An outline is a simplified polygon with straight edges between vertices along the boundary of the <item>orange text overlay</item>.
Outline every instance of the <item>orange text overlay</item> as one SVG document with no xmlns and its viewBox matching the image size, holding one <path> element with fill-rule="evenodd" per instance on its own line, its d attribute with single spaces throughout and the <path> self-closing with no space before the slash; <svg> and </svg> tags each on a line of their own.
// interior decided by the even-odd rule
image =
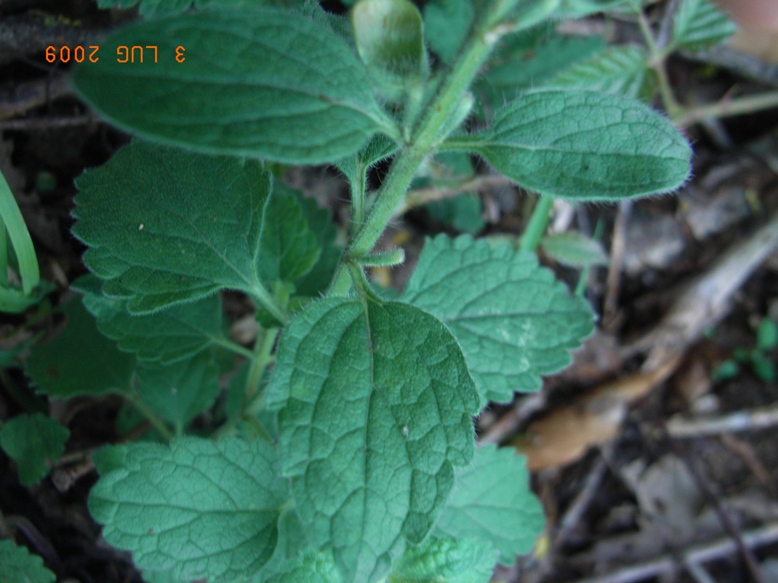
<svg viewBox="0 0 778 583">
<path fill-rule="evenodd" d="M 51 45 L 46 48 L 45 55 L 47 63 L 68 63 L 72 61 L 78 63 L 88 62 L 97 63 L 104 55 L 105 51 L 99 46 L 76 46 L 72 47 L 65 45 L 59 47 Z M 116 47 L 115 56 L 117 63 L 140 63 L 149 62 L 158 63 L 160 58 L 165 58 L 165 55 L 160 56 L 157 45 L 140 46 L 142 45 L 127 46 L 123 45 Z M 172 55 L 167 56 L 182 64 L 186 59 L 185 53 L 186 49 L 182 46 L 178 46 Z"/>
</svg>

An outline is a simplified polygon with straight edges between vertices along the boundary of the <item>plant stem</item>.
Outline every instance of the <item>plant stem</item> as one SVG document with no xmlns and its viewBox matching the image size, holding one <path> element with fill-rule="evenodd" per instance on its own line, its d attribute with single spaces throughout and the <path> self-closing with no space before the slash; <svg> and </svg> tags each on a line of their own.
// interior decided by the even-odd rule
<svg viewBox="0 0 778 583">
<path fill-rule="evenodd" d="M 261 376 L 271 357 L 272 350 L 278 333 L 278 329 L 273 328 L 271 329 L 261 329 L 256 338 L 250 366 L 246 381 L 245 390 L 244 405 L 243 410 L 247 409 L 256 397 L 259 387 Z"/>
<path fill-rule="evenodd" d="M 642 10 L 639 10 L 637 14 L 639 27 L 646 44 L 649 51 L 649 64 L 656 74 L 658 83 L 658 89 L 665 109 L 671 117 L 678 115 L 681 109 L 672 92 L 671 86 L 668 78 L 665 66 L 666 53 L 658 48 L 649 24 Z"/>
<path fill-rule="evenodd" d="M 522 234 L 518 250 L 534 252 L 537 248 L 546 231 L 554 201 L 553 197 L 539 195 L 538 200 L 532 212 L 529 223 Z"/>
<path fill-rule="evenodd" d="M 766 109 L 778 108 L 778 92 L 774 91 L 756 95 L 732 99 L 725 99 L 714 104 L 687 108 L 674 116 L 673 121 L 678 127 L 684 127 L 711 118 L 720 118 L 744 114 Z"/>
<path fill-rule="evenodd" d="M 370 253 L 404 195 L 419 165 L 430 152 L 445 136 L 440 135 L 444 126 L 499 38 L 492 29 L 485 30 L 476 28 L 456 63 L 448 79 L 443 83 L 414 134 L 409 145 L 398 154 L 393 163 L 375 202 L 360 229 L 352 238 L 348 254 L 353 257 L 362 257 Z M 489 22 L 493 11 L 499 8 L 498 2 L 492 2 L 485 15 L 484 22 Z"/>
<path fill-rule="evenodd" d="M 288 317 L 285 311 L 277 302 L 273 295 L 268 292 L 262 284 L 257 281 L 249 291 L 250 295 L 274 317 L 283 324 L 287 324 Z"/>
<path fill-rule="evenodd" d="M 170 440 L 175 436 L 173 434 L 159 416 L 144 403 L 139 397 L 132 393 L 127 395 L 128 401 L 140 412 L 165 439 Z"/>
<path fill-rule="evenodd" d="M 213 340 L 214 344 L 222 347 L 230 351 L 249 359 L 253 358 L 253 352 L 237 343 L 225 338 L 219 338 Z"/>
</svg>

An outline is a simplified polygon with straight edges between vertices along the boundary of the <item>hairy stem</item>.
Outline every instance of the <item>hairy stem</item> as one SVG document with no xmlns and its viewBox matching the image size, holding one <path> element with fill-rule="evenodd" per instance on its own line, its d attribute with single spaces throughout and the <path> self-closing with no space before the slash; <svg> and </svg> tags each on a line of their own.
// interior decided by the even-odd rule
<svg viewBox="0 0 778 583">
<path fill-rule="evenodd" d="M 492 29 L 484 30 L 482 26 L 476 28 L 454 66 L 450 75 L 442 85 L 423 118 L 411 137 L 410 143 L 397 155 L 390 169 L 385 182 L 363 224 L 351 241 L 348 254 L 352 257 L 362 257 L 370 253 L 408 188 L 415 172 L 423 160 L 446 135 L 440 135 L 450 116 L 454 111 L 499 37 Z M 494 11 L 499 9 L 499 2 L 492 2 L 483 22 L 490 22 Z"/>
</svg>

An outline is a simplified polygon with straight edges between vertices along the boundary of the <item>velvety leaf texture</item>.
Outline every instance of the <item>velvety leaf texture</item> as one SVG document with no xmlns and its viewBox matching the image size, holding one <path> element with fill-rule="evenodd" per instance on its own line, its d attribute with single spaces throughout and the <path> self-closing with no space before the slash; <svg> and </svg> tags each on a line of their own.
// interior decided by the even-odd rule
<svg viewBox="0 0 778 583">
<path fill-rule="evenodd" d="M 535 391 L 541 387 L 541 375 L 556 372 L 572 362 L 568 351 L 579 346 L 581 341 L 593 331 L 592 313 L 587 304 L 578 297 L 571 296 L 563 284 L 555 280 L 553 272 L 539 267 L 534 254 L 517 252 L 507 243 L 491 247 L 486 241 L 477 241 L 465 236 L 453 240 L 443 235 L 427 241 L 415 270 L 403 295 L 403 299 L 425 310 L 442 321 L 455 336 L 461 347 L 482 399 L 509 403 L 515 391 Z"/>
<path fill-rule="evenodd" d="M 409 549 L 395 567 L 389 578 L 389 583 L 436 583 L 442 581 L 449 583 L 490 583 L 497 554 L 489 542 L 471 538 L 456 539 L 449 537 L 436 538 L 430 537 L 420 545 Z"/>
<path fill-rule="evenodd" d="M 99 330 L 108 337 L 117 341 L 122 350 L 136 354 L 139 360 L 167 364 L 186 358 L 203 350 L 213 343 L 226 342 L 222 333 L 222 314 L 220 296 L 216 294 L 197 301 L 175 306 L 147 315 L 133 315 L 128 310 L 126 301 L 89 293 L 83 297 L 84 304 L 91 314 L 96 317 Z"/>
<path fill-rule="evenodd" d="M 137 372 L 139 381 L 137 391 L 143 401 L 162 417 L 175 425 L 180 430 L 197 415 L 210 407 L 218 396 L 220 389 L 218 377 L 219 371 L 209 352 L 202 352 L 190 358 L 166 365 L 150 364 L 139 367 Z"/>
<path fill-rule="evenodd" d="M 475 11 L 471 0 L 432 0 L 424 5 L 424 15 L 425 35 L 430 47 L 440 58 L 445 63 L 452 63 L 464 42 L 475 18 Z"/>
<path fill-rule="evenodd" d="M 690 50 L 701 50 L 721 42 L 736 32 L 737 28 L 724 11 L 720 10 L 711 0 L 681 0 L 673 20 L 673 43 L 678 47 Z"/>
<path fill-rule="evenodd" d="M 317 554 L 310 552 L 306 552 L 298 558 L 289 561 L 282 565 L 278 573 L 268 579 L 266 583 L 342 583 L 343 581 L 331 557 L 324 554 Z"/>
<path fill-rule="evenodd" d="M 308 226 L 315 238 L 317 247 L 320 251 L 317 261 L 308 272 L 295 281 L 295 294 L 302 296 L 315 297 L 326 290 L 338 265 L 342 250 L 336 243 L 337 230 L 332 220 L 330 210 L 321 208 L 313 198 L 307 197 L 298 191 L 286 189 L 281 192 L 288 192 L 295 197 L 300 206 Z M 278 191 L 280 184 L 275 184 L 274 189 L 274 194 Z"/>
<path fill-rule="evenodd" d="M 53 419 L 39 413 L 31 415 L 25 414 L 14 417 L 5 423 L 0 431 L 0 446 L 17 464 L 20 481 L 23 485 L 30 485 L 38 482 L 48 474 L 47 459 L 55 463 L 64 451 L 66 442 L 70 434 L 68 430 Z"/>
<path fill-rule="evenodd" d="M 531 551 L 545 524 L 545 518 L 541 504 L 529 487 L 529 478 L 524 459 L 511 448 L 498 449 L 494 444 L 477 449 L 472 463 L 468 467 L 456 469 L 456 487 L 453 495 L 435 528 L 435 533 L 439 536 L 447 535 L 457 539 L 461 537 L 476 537 L 481 540 L 490 542 L 499 551 L 499 561 L 506 565 L 513 564 L 516 555 Z"/>
<path fill-rule="evenodd" d="M 351 11 L 351 17 L 354 39 L 360 56 L 370 70 L 379 75 L 388 75 L 403 79 L 418 77 L 423 74 L 426 66 L 426 50 L 424 44 L 421 14 L 410 0 L 360 0 Z"/>
<path fill-rule="evenodd" d="M 548 256 L 565 265 L 573 267 L 583 267 L 608 264 L 608 257 L 601 243 L 578 232 L 567 232 L 554 234 L 543 238 L 541 242 L 542 249 Z"/>
<path fill-rule="evenodd" d="M 540 37 L 534 28 L 506 40 L 499 46 L 488 62 L 488 70 L 475 83 L 475 89 L 481 95 L 495 108 L 501 107 L 504 103 L 514 100 L 521 92 L 534 88 L 546 86 L 554 77 L 581 60 L 586 59 L 605 48 L 604 40 L 599 35 L 580 38 L 553 34 Z"/>
<path fill-rule="evenodd" d="M 311 303 L 289 324 L 280 341 L 276 366 L 267 395 L 268 405 L 279 410 L 281 472 L 291 479 L 299 516 L 316 548 L 330 548 L 347 581 L 376 581 L 387 574 L 392 561 L 402 553 L 405 539 L 418 543 L 432 526 L 453 486 L 453 465 L 466 464 L 472 454 L 473 434 L 471 415 L 478 411 L 477 395 L 457 343 L 444 326 L 423 311 L 403 303 L 364 303 L 358 299 L 333 298 Z"/>
<path fill-rule="evenodd" d="M 286 497 L 286 484 L 279 478 L 275 453 L 269 444 L 260 440 L 248 443 L 236 438 L 224 438 L 218 445 L 208 440 L 188 437 L 175 440 L 168 446 L 146 443 L 128 444 L 124 466 L 101 477 L 91 492 L 89 506 L 94 518 L 104 524 L 103 535 L 113 546 L 131 551 L 138 567 L 158 570 L 170 569 L 178 581 L 207 578 L 210 583 L 224 583 L 252 575 L 268 561 L 273 552 L 277 537 L 276 521 Z"/>
<path fill-rule="evenodd" d="M 320 253 L 316 235 L 309 227 L 300 203 L 293 195 L 278 195 L 274 193 L 267 205 L 266 216 L 269 220 L 264 223 L 261 237 L 258 264 L 261 278 L 268 282 L 282 281 L 293 282 L 308 272 L 318 260 Z"/>
<path fill-rule="evenodd" d="M 498 170 L 524 188 L 544 194 L 580 200 L 615 200 L 670 191 L 680 186 L 686 179 L 690 171 L 691 150 L 686 140 L 668 120 L 641 103 L 621 96 L 577 91 L 549 90 L 528 93 L 496 112 L 492 126 L 481 133 L 470 137 L 469 144 Z"/>
<path fill-rule="evenodd" d="M 101 395 L 113 392 L 127 392 L 130 387 L 130 381 L 136 362 L 135 357 L 118 349 L 115 342 L 99 333 L 94 317 L 84 308 L 80 299 L 72 299 L 62 307 L 67 320 L 65 327 L 52 339 L 34 346 L 25 362 L 25 371 L 39 391 L 54 396 L 66 398 L 78 395 Z"/>
<path fill-rule="evenodd" d="M 373 133 L 393 126 L 380 108 L 372 92 L 367 73 L 353 52 L 332 30 L 293 11 L 262 8 L 194 12 L 135 23 L 116 32 L 101 42 L 100 61 L 75 68 L 72 82 L 83 97 L 118 126 L 148 138 L 209 153 L 223 153 L 265 158 L 288 163 L 320 163 L 340 158 L 359 149 Z M 143 63 L 117 63 L 117 46 L 158 46 L 158 61 L 153 63 L 153 52 L 146 49 Z M 176 48 L 186 47 L 184 62 L 176 61 Z"/>
<path fill-rule="evenodd" d="M 72 232 L 91 248 L 84 254 L 84 262 L 95 274 L 106 281 L 103 290 L 107 295 L 127 298 L 129 312 L 146 313 L 177 303 L 197 300 L 222 288 L 235 288 L 251 294 L 261 286 L 257 264 L 265 206 L 270 193 L 271 178 L 259 163 L 230 157 L 208 156 L 141 142 L 135 142 L 119 150 L 103 167 L 88 171 L 76 181 L 80 190 L 73 213 L 77 220 Z"/>
<path fill-rule="evenodd" d="M 0 583 L 54 583 L 56 579 L 55 575 L 45 567 L 41 557 L 30 553 L 26 547 L 15 545 L 11 540 L 0 540 Z"/>
<path fill-rule="evenodd" d="M 553 79 L 550 85 L 557 87 L 576 87 L 592 91 L 622 95 L 630 98 L 650 99 L 653 93 L 645 49 L 637 46 L 620 46 L 607 49 L 588 59 L 577 62 Z"/>
</svg>

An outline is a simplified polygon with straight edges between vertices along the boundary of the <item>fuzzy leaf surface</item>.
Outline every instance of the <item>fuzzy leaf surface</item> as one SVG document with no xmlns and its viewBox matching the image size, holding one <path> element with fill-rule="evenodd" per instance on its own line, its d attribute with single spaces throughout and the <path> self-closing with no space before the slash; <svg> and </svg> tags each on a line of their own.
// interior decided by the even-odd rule
<svg viewBox="0 0 778 583">
<path fill-rule="evenodd" d="M 41 557 L 30 553 L 26 547 L 15 545 L 11 540 L 0 540 L 0 583 L 55 583 L 56 579 L 55 575 L 45 567 Z"/>
<path fill-rule="evenodd" d="M 461 347 L 482 399 L 509 403 L 515 391 L 535 391 L 541 387 L 541 376 L 560 370 L 572 362 L 568 351 L 575 348 L 593 331 L 592 314 L 587 304 L 579 298 L 570 295 L 564 285 L 557 281 L 551 271 L 539 267 L 534 254 L 517 252 L 506 243 L 492 247 L 485 241 L 475 241 L 466 235 L 453 240 L 443 235 L 426 242 L 418 263 L 403 295 L 403 300 L 419 307 L 441 320 L 454 335 Z"/>
<path fill-rule="evenodd" d="M 213 404 L 220 391 L 218 376 L 219 370 L 209 352 L 200 352 L 192 357 L 169 364 L 146 364 L 137 368 L 138 382 L 137 390 L 144 403 L 150 406 L 155 412 L 181 429 L 194 418 Z"/>
<path fill-rule="evenodd" d="M 279 410 L 280 452 L 283 474 L 291 479 L 299 516 L 316 548 L 330 548 L 346 580 L 376 581 L 387 574 L 392 561 L 402 553 L 405 539 L 419 543 L 432 526 L 453 486 L 453 466 L 467 463 L 472 454 L 473 432 L 470 416 L 478 410 L 477 394 L 456 341 L 440 322 L 415 307 L 395 302 L 382 304 L 351 298 L 331 298 L 309 304 L 286 328 L 280 342 L 276 366 L 267 394 L 268 406 Z"/>
<path fill-rule="evenodd" d="M 295 197 L 300 206 L 308 226 L 315 238 L 317 247 L 320 251 L 317 260 L 310 270 L 294 282 L 296 295 L 311 297 L 315 297 L 326 290 L 333 276 L 341 255 L 342 249 L 336 244 L 337 230 L 332 220 L 330 210 L 321 208 L 313 198 L 304 196 L 301 192 L 288 189 L 291 195 Z M 278 183 L 274 188 L 274 193 L 280 191 Z"/>
<path fill-rule="evenodd" d="M 689 175 L 691 150 L 686 140 L 668 120 L 641 103 L 621 96 L 576 91 L 548 90 L 527 93 L 496 112 L 492 126 L 483 132 L 464 139 L 465 148 L 479 153 L 498 170 L 524 188 L 543 194 L 581 200 L 615 200 L 670 191 L 680 186 Z"/>
<path fill-rule="evenodd" d="M 463 44 L 472 25 L 475 17 L 475 12 L 472 0 L 433 0 L 424 5 L 424 15 L 425 35 L 430 47 L 440 58 L 443 62 L 448 64 L 452 63 Z"/>
<path fill-rule="evenodd" d="M 160 570 L 171 569 L 177 580 L 207 578 L 210 583 L 225 583 L 254 573 L 268 561 L 276 544 L 279 509 L 286 499 L 286 486 L 278 474 L 276 454 L 270 445 L 261 440 L 248 443 L 236 438 L 225 438 L 217 444 L 205 439 L 188 437 L 175 440 L 168 446 L 148 443 L 128 444 L 124 466 L 101 477 L 90 494 L 89 507 L 95 519 L 104 524 L 103 535 L 113 546 L 131 551 L 135 562 L 141 568 Z"/>
<path fill-rule="evenodd" d="M 79 299 L 73 299 L 62 307 L 67 320 L 64 330 L 47 342 L 33 346 L 30 355 L 25 362 L 25 371 L 39 391 L 54 396 L 66 398 L 78 395 L 102 395 L 112 392 L 122 393 L 129 390 L 131 377 L 136 363 L 135 356 L 119 350 L 115 343 L 100 333 L 94 318 L 83 306 Z"/>
<path fill-rule="evenodd" d="M 25 486 L 35 484 L 47 475 L 48 471 L 47 461 L 56 462 L 64 451 L 66 442 L 70 434 L 69 430 L 53 419 L 40 413 L 31 414 L 24 414 L 14 417 L 5 423 L 0 431 L 0 446 L 17 464 L 20 481 Z"/>
<path fill-rule="evenodd" d="M 261 280 L 268 282 L 282 281 L 291 283 L 306 274 L 319 259 L 320 251 L 316 235 L 310 228 L 301 205 L 295 197 L 274 193 L 268 203 L 265 215 L 270 220 L 265 221 L 261 236 L 258 262 Z"/>
<path fill-rule="evenodd" d="M 140 361 L 167 364 L 192 356 L 213 344 L 225 341 L 222 331 L 222 313 L 220 297 L 218 293 L 196 301 L 170 307 L 148 315 L 132 315 L 127 308 L 127 301 L 105 297 L 99 294 L 87 293 L 83 299 L 85 307 L 96 318 L 99 330 L 106 336 L 116 341 L 122 350 L 134 353 Z"/>
<path fill-rule="evenodd" d="M 704 49 L 723 41 L 737 31 L 737 26 L 730 20 L 725 12 L 721 10 L 710 0 L 681 0 L 673 19 L 673 42 L 676 47 L 695 51 Z"/>
<path fill-rule="evenodd" d="M 545 518 L 541 504 L 529 487 L 529 478 L 524 459 L 511 448 L 498 449 L 494 444 L 477 449 L 472 463 L 468 467 L 456 469 L 456 489 L 433 532 L 438 536 L 473 537 L 490 542 L 499 553 L 499 562 L 505 565 L 513 564 L 516 555 L 531 551 L 545 524 Z"/>
<path fill-rule="evenodd" d="M 134 23 L 102 40 L 100 61 L 76 68 L 72 80 L 80 95 L 118 126 L 148 138 L 205 152 L 264 158 L 287 163 L 313 164 L 334 160 L 358 150 L 371 135 L 392 125 L 379 106 L 371 90 L 368 75 L 352 50 L 330 29 L 294 11 L 260 7 L 253 9 L 192 12 Z M 153 54 L 146 48 L 145 63 L 116 63 L 117 46 L 158 46 L 158 62 L 152 62 Z M 186 47 L 185 62 L 176 62 L 176 48 Z"/>
<path fill-rule="evenodd" d="M 606 47 L 604 41 L 599 35 L 580 38 L 547 33 L 538 29 L 531 29 L 511 36 L 501 43 L 488 61 L 488 68 L 482 77 L 476 80 L 476 91 L 484 97 L 495 109 L 507 102 L 513 101 L 521 92 L 531 89 L 546 86 L 554 77 L 581 60 L 589 58 Z"/>
<path fill-rule="evenodd" d="M 103 290 L 106 295 L 127 298 L 130 313 L 148 313 L 177 303 L 198 300 L 223 288 L 239 289 L 252 295 L 261 285 L 258 268 L 261 230 L 272 177 L 256 162 L 229 157 L 203 155 L 143 142 L 135 142 L 118 151 L 106 165 L 88 171 L 76 181 L 80 191 L 73 214 L 78 220 L 72 232 L 91 248 L 84 255 L 84 262 L 97 276 L 106 281 Z"/>
<path fill-rule="evenodd" d="M 300 556 L 283 564 L 275 575 L 267 579 L 266 583 L 342 583 L 343 579 L 337 569 L 331 556 L 324 554 L 317 554 L 313 552 L 306 552 Z"/>
<path fill-rule="evenodd" d="M 389 583 L 435 583 L 442 581 L 449 583 L 490 583 L 497 554 L 489 542 L 471 538 L 454 539 L 450 537 L 435 538 L 431 536 L 420 545 L 409 549 L 395 567 L 388 580 Z"/>
<path fill-rule="evenodd" d="M 544 252 L 552 258 L 567 266 L 576 267 L 583 267 L 608 264 L 608 257 L 600 242 L 577 232 L 569 232 L 550 235 L 543 238 L 541 244 Z"/>
<path fill-rule="evenodd" d="M 628 97 L 649 100 L 653 93 L 646 52 L 642 47 L 630 45 L 609 48 L 588 59 L 578 61 L 554 78 L 551 85 L 555 87 L 571 88 L 575 87 L 597 92 L 617 94 Z"/>
<path fill-rule="evenodd" d="M 424 44 L 423 26 L 421 14 L 410 0 L 360 0 L 351 11 L 351 20 L 354 38 L 359 54 L 369 69 L 378 75 L 387 75 L 401 80 L 416 78 L 424 74 L 426 66 L 426 50 Z"/>
</svg>

